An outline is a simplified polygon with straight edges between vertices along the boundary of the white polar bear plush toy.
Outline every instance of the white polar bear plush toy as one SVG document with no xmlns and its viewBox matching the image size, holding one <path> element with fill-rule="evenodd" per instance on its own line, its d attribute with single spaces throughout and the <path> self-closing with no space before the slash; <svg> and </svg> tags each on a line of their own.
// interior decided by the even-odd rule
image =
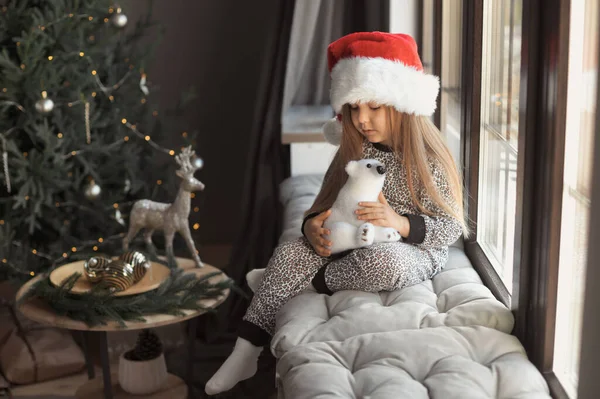
<svg viewBox="0 0 600 399">
<path fill-rule="evenodd" d="M 376 226 L 371 223 L 359 220 L 354 212 L 359 207 L 358 202 L 377 202 L 384 183 L 386 171 L 385 165 L 375 159 L 363 159 L 358 161 L 351 161 L 347 164 L 345 169 L 348 174 L 348 180 L 341 189 L 331 209 L 331 213 L 324 223 L 323 227 L 330 230 L 331 234 L 327 237 L 332 243 L 331 254 L 339 253 L 347 250 L 365 247 L 375 243 L 400 241 L 401 236 L 393 227 L 386 227 Z"/>
<path fill-rule="evenodd" d="M 340 191 L 331 209 L 331 214 L 324 223 L 324 227 L 332 231 L 328 238 L 333 244 L 330 250 L 333 255 L 347 250 L 365 247 L 374 243 L 399 241 L 401 236 L 394 228 L 376 226 L 371 223 L 360 221 L 354 211 L 359 208 L 358 202 L 377 202 L 379 194 L 382 190 L 385 178 L 385 165 L 375 159 L 365 159 L 357 161 L 350 161 L 345 169 L 349 176 L 347 181 Z M 253 269 L 246 276 L 248 284 L 252 291 L 256 293 L 266 269 Z"/>
</svg>

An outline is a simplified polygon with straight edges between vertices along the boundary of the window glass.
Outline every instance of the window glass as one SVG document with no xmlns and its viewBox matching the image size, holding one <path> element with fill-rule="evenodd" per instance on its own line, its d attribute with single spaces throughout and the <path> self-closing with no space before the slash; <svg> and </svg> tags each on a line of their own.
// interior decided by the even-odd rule
<svg viewBox="0 0 600 399">
<path fill-rule="evenodd" d="M 566 126 L 565 145 L 564 186 L 562 210 L 558 289 L 553 370 L 570 397 L 576 398 L 582 321 L 588 241 L 592 162 L 596 109 L 596 96 L 598 72 L 598 24 L 599 4 L 597 0 L 584 0 L 571 2 Z"/>
<path fill-rule="evenodd" d="M 519 110 L 519 93 L 521 50 L 522 0 L 485 0 L 483 11 L 482 54 L 482 82 L 479 173 L 478 241 L 508 290 L 512 293 L 514 235 L 515 227 L 516 192 Z"/>
</svg>

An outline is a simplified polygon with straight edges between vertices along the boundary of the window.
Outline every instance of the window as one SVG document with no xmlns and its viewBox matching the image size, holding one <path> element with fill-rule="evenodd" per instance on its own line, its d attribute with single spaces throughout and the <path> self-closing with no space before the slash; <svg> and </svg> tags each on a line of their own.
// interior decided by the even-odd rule
<svg viewBox="0 0 600 399">
<path fill-rule="evenodd" d="M 463 0 L 454 0 L 442 4 L 442 62 L 441 85 L 441 113 L 440 130 L 458 166 L 462 165 L 460 156 L 461 152 L 461 118 L 462 112 L 461 105 L 462 89 L 461 85 L 463 52 L 462 53 L 463 11 Z"/>
<path fill-rule="evenodd" d="M 516 191 L 519 112 L 519 96 L 522 6 L 522 0 L 501 1 L 497 0 L 485 0 L 483 8 L 481 108 L 479 175 L 479 202 L 477 240 L 509 292 L 512 293 L 514 236 L 515 227 Z"/>
<path fill-rule="evenodd" d="M 569 44 L 569 57 L 565 146 L 564 182 L 560 247 L 558 289 L 555 334 L 553 371 L 570 397 L 576 397 L 584 294 L 588 241 L 592 160 L 598 72 L 598 23 L 599 5 L 597 0 L 571 1 Z"/>
</svg>

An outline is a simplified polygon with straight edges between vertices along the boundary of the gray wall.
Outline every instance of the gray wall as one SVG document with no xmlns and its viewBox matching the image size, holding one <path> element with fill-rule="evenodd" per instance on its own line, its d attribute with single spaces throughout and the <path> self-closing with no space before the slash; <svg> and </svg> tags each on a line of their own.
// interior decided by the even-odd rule
<svg viewBox="0 0 600 399">
<path fill-rule="evenodd" d="M 148 69 L 149 80 L 160 87 L 161 108 L 166 108 L 177 101 L 181 92 L 191 85 L 195 86 L 198 96 L 185 116 L 189 130 L 196 128 L 200 131 L 196 150 L 205 162 L 204 168 L 196 173 L 196 177 L 206 184 L 206 190 L 197 194 L 193 204 L 200 207 L 200 212 L 193 217 L 200 223 L 200 229 L 194 232 L 197 245 L 224 244 L 232 243 L 238 230 L 242 206 L 240 199 L 243 187 L 243 179 L 249 143 L 248 137 L 252 124 L 254 109 L 254 103 L 262 60 L 262 54 L 267 34 L 274 25 L 276 16 L 272 10 L 277 0 L 264 0 L 256 2 L 225 0 L 155 0 L 153 15 L 166 29 L 165 35 L 155 54 L 155 61 Z M 146 12 L 147 0 L 130 0 L 121 4 L 131 23 Z M 182 243 L 181 238 L 176 238 L 178 245 Z"/>
</svg>

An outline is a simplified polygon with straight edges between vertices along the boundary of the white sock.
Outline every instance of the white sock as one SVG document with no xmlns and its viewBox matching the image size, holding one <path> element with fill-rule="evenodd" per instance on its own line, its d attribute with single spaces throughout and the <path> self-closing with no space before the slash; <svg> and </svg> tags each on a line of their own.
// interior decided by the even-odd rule
<svg viewBox="0 0 600 399">
<path fill-rule="evenodd" d="M 205 391 L 208 395 L 214 395 L 228 390 L 232 388 L 239 382 L 255 375 L 257 368 L 257 364 L 258 358 L 263 348 L 255 346 L 248 341 L 242 338 L 238 338 L 233 351 L 216 373 L 211 378 L 206 384 Z"/>
<path fill-rule="evenodd" d="M 249 288 L 255 293 L 257 290 L 263 278 L 266 269 L 262 268 L 263 269 L 254 269 L 247 273 L 246 275 L 246 279 L 248 283 Z"/>
</svg>

